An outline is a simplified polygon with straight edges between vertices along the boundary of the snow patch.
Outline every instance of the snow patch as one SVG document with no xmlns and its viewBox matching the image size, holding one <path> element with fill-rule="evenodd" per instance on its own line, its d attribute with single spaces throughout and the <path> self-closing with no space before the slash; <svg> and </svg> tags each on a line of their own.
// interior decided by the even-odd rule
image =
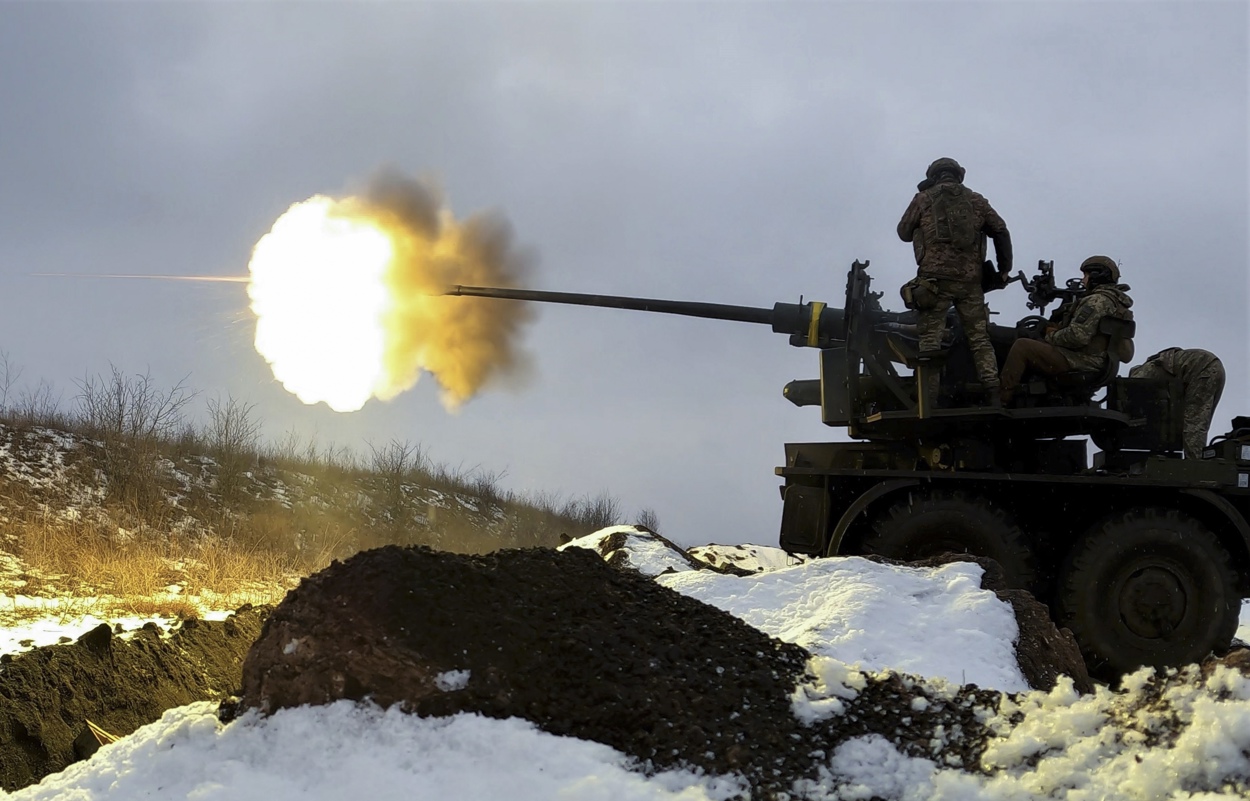
<svg viewBox="0 0 1250 801">
<path fill-rule="evenodd" d="M 791 700 L 792 709 L 796 718 L 807 725 L 841 714 L 846 710 L 842 700 L 853 700 L 868 684 L 863 673 L 838 660 L 827 657 L 812 657 L 807 668 L 812 680 L 800 684 L 795 690 Z"/>
<path fill-rule="evenodd" d="M 634 525 L 620 525 L 606 528 L 560 546 L 559 550 L 575 547 L 596 551 L 606 560 L 622 559 L 626 565 L 644 575 L 653 577 L 668 573 L 690 571 L 694 570 L 686 554 L 650 532 L 641 531 Z M 607 542 L 615 535 L 625 535 L 623 545 L 613 550 Z"/>
<path fill-rule="evenodd" d="M 1017 663 L 1014 647 L 1018 629 L 1011 606 L 980 586 L 982 570 L 976 563 L 958 562 L 931 568 L 918 568 L 881 564 L 857 557 L 833 557 L 740 578 L 708 571 L 688 571 L 656 576 L 659 583 L 726 611 L 778 639 L 798 644 L 817 656 L 824 656 L 872 673 L 884 669 L 1008 692 L 1022 692 L 1030 689 Z"/>
<path fill-rule="evenodd" d="M 444 692 L 454 691 L 464 689 L 468 684 L 470 677 L 471 671 L 467 670 L 453 670 L 438 674 L 435 678 L 435 686 L 440 690 Z"/>
</svg>

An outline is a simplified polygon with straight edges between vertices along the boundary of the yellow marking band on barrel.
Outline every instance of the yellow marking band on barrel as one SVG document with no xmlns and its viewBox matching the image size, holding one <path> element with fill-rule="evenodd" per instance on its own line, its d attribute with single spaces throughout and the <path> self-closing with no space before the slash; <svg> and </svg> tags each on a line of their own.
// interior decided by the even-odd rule
<svg viewBox="0 0 1250 801">
<path fill-rule="evenodd" d="M 817 346 L 819 326 L 819 318 L 826 304 L 822 302 L 814 301 L 811 304 L 811 317 L 809 327 L 807 344 L 812 347 Z"/>
</svg>

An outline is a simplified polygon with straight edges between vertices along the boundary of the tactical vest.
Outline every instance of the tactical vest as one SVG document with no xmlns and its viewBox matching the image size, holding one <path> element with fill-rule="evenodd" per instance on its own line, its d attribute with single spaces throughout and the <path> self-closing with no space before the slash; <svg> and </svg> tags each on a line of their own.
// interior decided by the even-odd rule
<svg viewBox="0 0 1250 801">
<path fill-rule="evenodd" d="M 1089 355 L 1098 355 L 1106 353 L 1111 340 L 1107 335 L 1097 331 L 1091 338 L 1089 342 L 1080 352 Z M 1133 311 L 1121 304 L 1115 296 L 1109 293 L 1101 293 L 1112 301 L 1114 312 L 1104 316 L 1127 321 L 1133 321 Z M 1116 355 L 1120 362 L 1130 362 L 1134 354 L 1134 345 L 1130 337 L 1119 342 L 1120 350 Z"/>
<path fill-rule="evenodd" d="M 976 213 L 967 191 L 962 185 L 955 183 L 943 183 L 924 192 L 930 204 L 929 214 L 922 214 L 922 226 L 924 234 L 924 241 L 927 246 L 942 243 L 957 251 L 968 252 L 977 252 L 984 246 L 976 218 Z"/>
</svg>

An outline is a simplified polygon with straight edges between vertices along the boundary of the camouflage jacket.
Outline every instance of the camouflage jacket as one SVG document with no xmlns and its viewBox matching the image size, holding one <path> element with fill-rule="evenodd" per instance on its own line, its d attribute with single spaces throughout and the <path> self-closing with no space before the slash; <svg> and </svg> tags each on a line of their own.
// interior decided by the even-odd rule
<svg viewBox="0 0 1250 801">
<path fill-rule="evenodd" d="M 983 196 L 953 181 L 947 181 L 916 193 L 897 226 L 898 237 L 906 242 L 912 242 L 920 276 L 963 281 L 980 281 L 986 252 L 986 235 L 994 237 L 997 251 L 1000 242 L 1007 242 L 1008 254 L 995 253 L 1010 268 L 1009 237 L 1005 223 Z"/>
<path fill-rule="evenodd" d="M 1164 377 L 1160 372 L 1170 377 L 1180 379 L 1188 384 L 1201 373 L 1214 365 L 1219 364 L 1220 360 L 1211 352 L 1201 349 L 1182 349 L 1178 347 L 1171 347 L 1149 357 L 1144 364 L 1133 368 L 1129 373 L 1129 377 Z"/>
<path fill-rule="evenodd" d="M 1132 299 L 1123 291 L 1129 288 L 1124 285 L 1101 285 L 1076 300 L 1067 317 L 1068 323 L 1045 337 L 1045 341 L 1055 346 L 1062 352 L 1073 370 L 1091 372 L 1101 371 L 1107 364 L 1108 337 L 1098 331 L 1100 320 L 1108 316 L 1124 320 L 1133 320 L 1131 309 Z"/>
</svg>

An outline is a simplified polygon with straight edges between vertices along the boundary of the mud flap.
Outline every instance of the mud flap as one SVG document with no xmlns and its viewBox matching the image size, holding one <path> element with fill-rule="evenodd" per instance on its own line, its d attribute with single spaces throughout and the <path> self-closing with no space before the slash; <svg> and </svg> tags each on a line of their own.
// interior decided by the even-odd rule
<svg viewBox="0 0 1250 801">
<path fill-rule="evenodd" d="M 797 485 L 786 486 L 784 494 L 780 544 L 784 550 L 818 555 L 822 553 L 825 536 L 828 529 L 828 496 L 824 487 Z"/>
</svg>

